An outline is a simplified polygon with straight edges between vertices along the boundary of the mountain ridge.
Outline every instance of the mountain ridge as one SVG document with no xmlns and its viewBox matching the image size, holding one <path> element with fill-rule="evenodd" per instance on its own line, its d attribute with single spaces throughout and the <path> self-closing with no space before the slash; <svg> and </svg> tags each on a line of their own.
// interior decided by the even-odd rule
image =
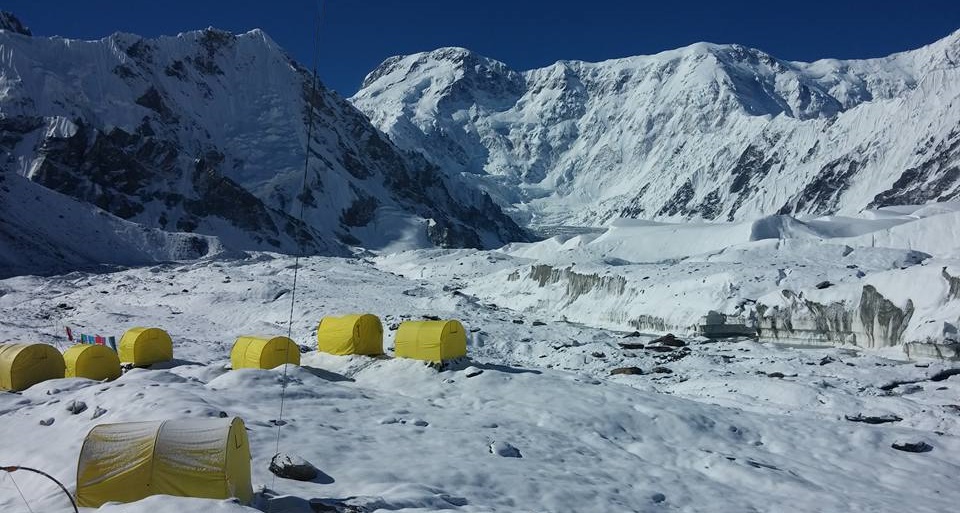
<svg viewBox="0 0 960 513">
<path fill-rule="evenodd" d="M 352 101 L 401 147 L 419 152 L 457 179 L 483 187 L 518 220 L 535 225 L 597 225 L 618 216 L 735 221 L 778 213 L 821 214 L 837 209 L 845 213 L 902 201 L 949 199 L 958 184 L 951 178 L 926 193 L 899 195 L 892 187 L 909 169 L 925 167 L 922 159 L 907 159 L 903 154 L 921 151 L 929 138 L 951 149 L 960 118 L 938 107 L 955 101 L 960 91 L 948 85 L 960 63 L 960 30 L 919 49 L 866 60 L 823 59 L 807 63 L 783 60 L 741 45 L 695 44 L 649 56 L 626 57 L 593 63 L 571 60 L 516 73 L 501 62 L 455 47 L 390 58 L 369 74 Z M 865 118 L 884 125 L 916 128 L 904 139 L 881 129 L 872 134 L 853 126 Z M 909 183 L 941 181 L 943 173 L 928 166 Z M 924 126 L 905 105 L 932 112 L 933 125 Z M 958 161 L 956 153 L 952 150 L 931 159 L 953 166 Z M 925 89 L 920 85 L 928 77 L 944 86 Z M 486 90 L 510 92 L 491 102 Z M 875 184 L 872 189 L 860 187 L 865 180 Z"/>
</svg>

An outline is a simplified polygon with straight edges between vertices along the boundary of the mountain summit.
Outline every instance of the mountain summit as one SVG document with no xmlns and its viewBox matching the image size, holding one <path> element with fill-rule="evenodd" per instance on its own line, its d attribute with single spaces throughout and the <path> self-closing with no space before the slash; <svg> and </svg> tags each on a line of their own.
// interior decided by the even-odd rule
<svg viewBox="0 0 960 513">
<path fill-rule="evenodd" d="M 397 148 L 348 102 L 319 84 L 313 95 L 310 73 L 287 55 L 260 29 L 237 35 L 211 28 L 152 40 L 121 32 L 95 42 L 28 36 L 17 19 L 6 14 L 0 36 L 0 150 L 4 155 L 2 169 L 146 227 L 217 236 L 230 248 L 298 252 L 298 239 L 307 253 L 342 254 L 348 244 L 370 248 L 441 246 L 491 247 L 527 237 L 484 193 L 451 182 L 431 163 Z M 311 155 L 305 193 L 301 194 L 311 109 L 315 126 L 309 141 Z"/>
<path fill-rule="evenodd" d="M 518 219 L 536 225 L 598 225 L 616 217 L 744 221 L 775 213 L 814 214 L 858 211 L 866 207 L 945 200 L 960 194 L 960 101 L 960 31 L 928 46 L 878 59 L 789 62 L 745 46 L 701 43 L 657 54 L 598 62 L 561 61 L 544 68 L 522 72 L 458 47 L 388 59 L 368 76 L 352 101 L 401 148 L 417 151 L 457 179 L 482 186 Z"/>
</svg>

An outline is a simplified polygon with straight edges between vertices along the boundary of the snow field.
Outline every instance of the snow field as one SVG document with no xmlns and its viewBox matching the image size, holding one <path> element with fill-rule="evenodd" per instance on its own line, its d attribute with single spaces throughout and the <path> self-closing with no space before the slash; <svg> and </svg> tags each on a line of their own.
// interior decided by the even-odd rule
<svg viewBox="0 0 960 513">
<path fill-rule="evenodd" d="M 456 281 L 440 280 L 443 257 L 458 257 L 476 266 L 449 264 L 480 274 L 510 263 L 503 255 L 456 250 L 431 258 L 420 254 L 427 277 L 403 278 L 358 259 L 310 258 L 302 260 L 294 317 L 293 339 L 313 348 L 313 332 L 321 314 L 368 310 L 381 315 L 387 328 L 385 346 L 391 347 L 389 326 L 402 318 L 428 314 L 460 318 L 471 332 L 468 349 L 472 359 L 440 373 L 414 361 L 305 353 L 302 367 L 289 367 L 280 448 L 309 460 L 324 473 L 312 483 L 275 479 L 266 469 L 274 450 L 282 370 L 226 370 L 233 337 L 251 331 L 285 333 L 292 259 L 263 253 L 244 260 L 164 265 L 105 274 L 73 274 L 50 278 L 21 277 L 0 281 L 0 332 L 5 340 L 59 341 L 62 324 L 115 332 L 136 324 L 163 326 L 175 337 L 175 361 L 165 369 L 133 370 L 111 384 L 75 379 L 49 381 L 18 394 L 0 394 L 0 436 L 18 443 L 4 445 L 3 461 L 44 468 L 72 487 L 81 440 L 95 423 L 227 415 L 241 416 L 249 427 L 255 485 L 271 489 L 254 506 L 266 511 L 273 496 L 275 511 L 308 512 L 313 499 L 365 511 L 901 511 L 945 511 L 958 499 L 951 476 L 958 472 L 960 416 L 948 405 L 955 402 L 958 377 L 881 390 L 890 381 L 924 380 L 949 365 L 935 362 L 924 368 L 875 353 L 836 349 L 789 349 L 751 342 L 693 343 L 688 357 L 668 362 L 663 354 L 621 349 L 618 342 L 650 340 L 507 309 L 509 300 L 495 308 L 448 286 Z M 103 506 L 102 511 L 245 510 L 225 502 L 155 497 L 136 504 Z M 16 474 L 36 511 L 66 511 L 63 497 L 41 481 Z M 922 455 L 894 451 L 889 445 L 898 438 L 927 441 L 935 449 Z M 0 509 L 16 512 L 23 504 L 6 479 L 0 477 Z M 903 422 L 875 426 L 843 420 L 862 411 L 863 415 L 897 414 Z M 611 368 L 632 365 L 642 368 L 646 374 L 609 376 Z M 64 409 L 68 401 L 83 401 L 89 408 L 75 416 Z M 671 374 L 650 373 L 655 365 L 672 368 Z M 509 444 L 521 457 L 503 457 Z"/>
</svg>

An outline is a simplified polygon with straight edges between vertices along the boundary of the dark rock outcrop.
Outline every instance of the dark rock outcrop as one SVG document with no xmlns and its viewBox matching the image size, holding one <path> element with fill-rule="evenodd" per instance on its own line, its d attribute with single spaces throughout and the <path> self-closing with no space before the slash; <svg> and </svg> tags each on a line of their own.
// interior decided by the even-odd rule
<svg viewBox="0 0 960 513">
<path fill-rule="evenodd" d="M 625 375 L 642 375 L 643 373 L 642 369 L 635 367 L 622 367 L 620 368 L 613 369 L 610 371 L 610 375 L 616 375 L 620 374 Z"/>
<path fill-rule="evenodd" d="M 880 424 L 898 422 L 904 420 L 900 417 L 892 414 L 882 415 L 866 416 L 861 413 L 854 415 L 845 415 L 845 419 L 852 422 L 858 422 L 870 424 Z"/>
</svg>

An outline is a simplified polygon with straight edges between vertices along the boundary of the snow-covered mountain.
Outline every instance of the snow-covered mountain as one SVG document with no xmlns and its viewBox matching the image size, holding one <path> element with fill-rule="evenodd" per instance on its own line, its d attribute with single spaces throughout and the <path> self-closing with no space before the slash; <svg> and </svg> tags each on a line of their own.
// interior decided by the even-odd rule
<svg viewBox="0 0 960 513">
<path fill-rule="evenodd" d="M 362 245 L 369 248 L 443 246 L 489 247 L 524 238 L 526 234 L 483 193 L 450 183 L 436 168 L 417 155 L 404 154 L 343 98 L 319 85 L 311 97 L 311 75 L 259 29 L 236 35 L 211 28 L 152 40 L 121 32 L 97 41 L 33 37 L 13 15 L 5 14 L 0 25 L 0 173 L 24 176 L 36 183 L 97 206 L 121 218 L 151 228 L 218 236 L 228 248 L 297 252 L 300 238 L 307 253 L 344 254 L 346 245 Z M 306 192 L 301 196 L 310 109 L 314 117 Z"/>
<path fill-rule="evenodd" d="M 960 192 L 960 30 L 929 46 L 879 59 L 839 61 L 787 62 L 750 47 L 701 43 L 663 53 L 599 62 L 561 61 L 541 69 L 517 72 L 502 63 L 456 47 L 388 59 L 368 76 L 352 101 L 400 147 L 417 151 L 452 175 L 482 186 L 519 219 L 535 225 L 598 225 L 616 217 L 741 221 L 775 213 L 800 214 L 855 213 L 864 208 L 952 199 Z"/>
</svg>

